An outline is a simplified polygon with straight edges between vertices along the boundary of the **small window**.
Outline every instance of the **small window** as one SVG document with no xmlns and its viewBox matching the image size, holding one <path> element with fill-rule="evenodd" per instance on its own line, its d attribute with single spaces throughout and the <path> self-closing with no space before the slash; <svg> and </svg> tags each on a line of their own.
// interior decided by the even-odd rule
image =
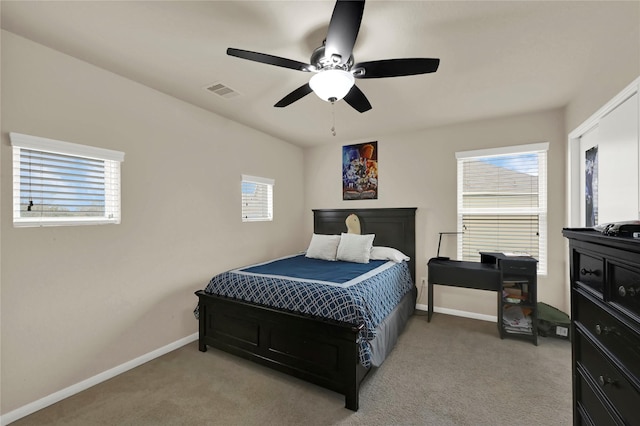
<svg viewBox="0 0 640 426">
<path fill-rule="evenodd" d="M 242 222 L 263 221 L 273 221 L 273 192 L 274 180 L 266 178 L 244 175 L 242 175 Z"/>
<path fill-rule="evenodd" d="M 124 159 L 124 153 L 115 151 L 10 132 L 11 143 L 13 147 L 13 222 L 16 227 L 51 226 L 97 224 L 120 224 L 120 164 Z"/>
<path fill-rule="evenodd" d="M 539 274 L 546 274 L 547 264 L 547 157 L 548 143 L 526 145 L 456 153 L 458 172 L 458 229 L 460 233 L 458 241 L 458 256 L 459 260 L 480 261 L 479 251 L 525 253 L 537 259 Z"/>
</svg>

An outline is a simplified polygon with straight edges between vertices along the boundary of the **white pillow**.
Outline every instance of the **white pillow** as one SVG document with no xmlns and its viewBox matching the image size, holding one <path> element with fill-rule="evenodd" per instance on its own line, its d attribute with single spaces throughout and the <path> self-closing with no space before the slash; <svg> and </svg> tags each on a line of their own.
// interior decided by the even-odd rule
<svg viewBox="0 0 640 426">
<path fill-rule="evenodd" d="M 305 257 L 331 261 L 336 260 L 338 246 L 341 240 L 341 235 L 330 235 L 316 234 L 314 233 L 306 253 Z"/>
<path fill-rule="evenodd" d="M 389 247 L 378 246 L 374 246 L 371 250 L 370 260 L 389 260 L 397 263 L 401 263 L 403 261 L 410 261 L 410 258 L 400 251 L 396 249 Z"/>
<path fill-rule="evenodd" d="M 361 235 L 346 233 L 342 233 L 340 239 L 337 252 L 337 260 L 359 263 L 369 263 L 372 245 L 376 234 Z"/>
</svg>

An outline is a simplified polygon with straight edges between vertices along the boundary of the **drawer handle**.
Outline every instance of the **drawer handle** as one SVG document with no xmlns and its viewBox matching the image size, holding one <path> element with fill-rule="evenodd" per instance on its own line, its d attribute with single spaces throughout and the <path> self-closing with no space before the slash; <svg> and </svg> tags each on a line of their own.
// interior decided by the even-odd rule
<svg viewBox="0 0 640 426">
<path fill-rule="evenodd" d="M 595 329 L 596 334 L 599 335 L 604 335 L 604 336 L 608 335 L 613 334 L 617 336 L 621 336 L 621 333 L 613 326 L 601 326 L 600 324 L 596 324 Z"/>
<path fill-rule="evenodd" d="M 636 295 L 640 293 L 640 291 L 634 287 L 630 287 L 626 288 L 623 286 L 619 286 L 618 290 L 619 296 L 624 297 L 628 295 L 631 297 L 635 297 Z"/>
<path fill-rule="evenodd" d="M 601 335 L 606 335 L 614 331 L 616 329 L 613 327 L 601 326 L 600 324 L 596 324 L 595 328 L 596 334 Z"/>
<path fill-rule="evenodd" d="M 599 382 L 601 386 L 605 387 L 608 383 L 609 384 L 613 385 L 617 382 L 609 377 L 605 377 L 602 375 L 600 375 L 598 379 Z"/>
<path fill-rule="evenodd" d="M 580 271 L 581 275 L 593 275 L 597 277 L 600 275 L 600 271 L 598 270 L 594 270 L 582 268 Z"/>
</svg>

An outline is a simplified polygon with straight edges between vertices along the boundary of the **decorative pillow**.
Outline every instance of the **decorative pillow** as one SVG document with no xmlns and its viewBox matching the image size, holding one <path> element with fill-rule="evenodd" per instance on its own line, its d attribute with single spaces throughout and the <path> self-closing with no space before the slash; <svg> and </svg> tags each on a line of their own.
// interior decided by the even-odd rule
<svg viewBox="0 0 640 426">
<path fill-rule="evenodd" d="M 376 234 L 361 235 L 346 233 L 342 233 L 340 239 L 337 252 L 337 260 L 359 263 L 369 263 L 372 245 Z"/>
<path fill-rule="evenodd" d="M 336 260 L 338 246 L 341 240 L 341 235 L 330 235 L 316 234 L 314 233 L 306 253 L 305 257 L 331 261 Z"/>
<path fill-rule="evenodd" d="M 410 261 L 410 258 L 400 251 L 396 249 L 389 247 L 378 246 L 374 246 L 371 250 L 370 260 L 389 260 L 397 263 L 401 263 L 403 261 Z"/>
</svg>

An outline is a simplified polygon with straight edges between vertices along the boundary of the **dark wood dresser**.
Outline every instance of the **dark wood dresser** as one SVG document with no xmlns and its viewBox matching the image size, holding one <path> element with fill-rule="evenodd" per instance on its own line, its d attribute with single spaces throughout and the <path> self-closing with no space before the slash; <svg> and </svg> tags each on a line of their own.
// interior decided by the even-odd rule
<svg viewBox="0 0 640 426">
<path fill-rule="evenodd" d="M 640 240 L 636 239 L 605 236 L 591 229 L 563 229 L 563 235 L 569 239 L 570 251 L 573 393 L 573 416 L 575 425 L 640 425 Z"/>
</svg>

